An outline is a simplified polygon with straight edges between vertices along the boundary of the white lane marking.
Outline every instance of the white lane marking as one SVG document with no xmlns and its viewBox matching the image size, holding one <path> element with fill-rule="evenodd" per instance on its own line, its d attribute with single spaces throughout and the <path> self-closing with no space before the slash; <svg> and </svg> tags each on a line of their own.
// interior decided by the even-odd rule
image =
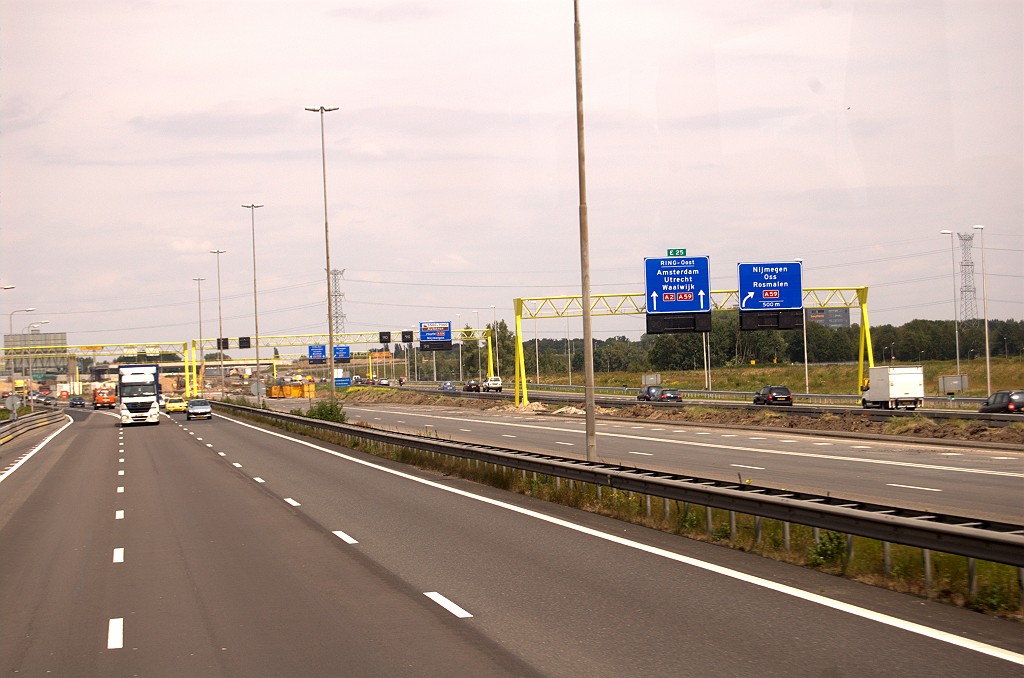
<svg viewBox="0 0 1024 678">
<path fill-rule="evenodd" d="M 203 438 L 199 437 L 196 437 L 197 441 L 203 441 Z"/>
<path fill-rule="evenodd" d="M 574 446 L 574 443 L 568 442 L 559 441 L 555 441 L 555 444 L 566 446 Z"/>
<path fill-rule="evenodd" d="M 124 458 L 119 458 L 118 461 L 118 463 L 124 463 Z"/>
<path fill-rule="evenodd" d="M 832 446 L 833 444 L 834 443 L 824 442 L 813 442 L 812 444 L 816 446 Z"/>
<path fill-rule="evenodd" d="M 260 477 L 253 477 L 253 480 L 258 483 L 265 483 L 266 481 Z"/>
<path fill-rule="evenodd" d="M 441 594 L 436 592 L 426 592 L 423 594 L 441 606 L 454 615 L 459 618 L 470 618 L 474 616 Z"/>
<path fill-rule="evenodd" d="M 110 618 L 108 625 L 108 630 L 107 649 L 123 649 L 123 618 Z"/>
<path fill-rule="evenodd" d="M 118 476 L 124 476 L 125 474 L 124 470 L 123 469 L 118 471 Z"/>
<path fill-rule="evenodd" d="M 642 426 L 630 426 L 631 429 L 643 429 L 646 427 Z"/>
<path fill-rule="evenodd" d="M 124 493 L 124 487 L 122 486 L 118 486 L 116 490 L 117 493 Z"/>
<path fill-rule="evenodd" d="M 871 449 L 871 446 L 863 445 L 855 445 L 851 447 L 854 449 Z"/>
<path fill-rule="evenodd" d="M 235 462 L 231 464 L 236 468 L 240 468 L 243 466 L 239 463 Z"/>
<path fill-rule="evenodd" d="M 726 438 L 730 438 L 737 437 L 737 435 L 735 434 L 722 434 L 721 437 Z"/>
<path fill-rule="evenodd" d="M 877 459 L 850 457 L 817 453 L 720 444 L 707 442 L 682 441 L 669 438 L 640 436 L 635 434 L 600 432 L 600 436 L 629 439 L 676 445 L 681 445 L 776 455 L 812 458 L 857 463 L 873 464 L 956 472 L 1009 477 L 1024 478 L 1024 473 L 947 466 Z M 531 424 L 516 424 L 485 419 L 469 419 L 458 417 L 441 417 L 437 415 L 411 412 L 402 412 L 407 416 L 414 416 L 437 419 L 447 419 L 455 421 L 469 421 L 479 424 L 541 430 L 545 431 L 578 433 L 578 430 Z M 698 435 L 712 435 L 705 432 L 698 432 Z"/>
<path fill-rule="evenodd" d="M 499 508 L 580 533 L 727 577 L 798 599 L 955 646 L 1024 666 L 1024 655 L 992 645 L 964 638 L 954 634 L 814 593 L 656 547 L 574 523 L 519 506 L 473 493 L 383 466 L 280 433 L 221 415 L 225 421 L 320 451 L 329 455 L 413 482 Z"/>
<path fill-rule="evenodd" d="M 962 453 L 954 453 L 949 452 L 945 453 L 941 453 L 940 456 L 963 456 Z"/>
<path fill-rule="evenodd" d="M 124 519 L 125 515 L 125 511 L 123 510 L 116 510 L 115 513 L 115 518 L 116 520 L 120 520 Z"/>
<path fill-rule="evenodd" d="M 673 430 L 672 433 L 686 433 L 689 431 L 685 430 Z"/>
<path fill-rule="evenodd" d="M 666 429 L 660 428 L 652 428 L 649 430 L 654 431 L 663 431 Z"/>
<path fill-rule="evenodd" d="M 698 432 L 695 434 L 700 435 L 711 435 L 711 433 L 709 432 Z"/>
<path fill-rule="evenodd" d="M 218 452 L 218 455 L 223 457 L 226 456 L 226 453 L 220 452 Z"/>
<path fill-rule="evenodd" d="M 192 437 L 193 435 L 194 437 L 195 433 L 194 431 L 190 431 L 189 433 Z"/>
<path fill-rule="evenodd" d="M 112 563 L 124 563 L 124 547 L 120 547 L 113 550 L 113 554 Z"/>
<path fill-rule="evenodd" d="M 784 439 L 779 442 L 786 443 L 793 443 L 797 442 L 797 441 L 790 439 Z"/>
<path fill-rule="evenodd" d="M 1011 460 L 1016 459 L 1013 457 L 992 457 L 993 460 Z"/>
<path fill-rule="evenodd" d="M 516 438 L 517 437 L 516 435 L 508 434 L 502 434 L 502 437 L 512 438 Z"/>
<path fill-rule="evenodd" d="M 208 443 L 207 442 L 206 447 L 211 448 L 213 447 L 213 445 Z"/>
<path fill-rule="evenodd" d="M 292 506 L 297 507 L 301 505 L 300 503 L 291 498 L 284 498 L 284 501 Z"/>
<path fill-rule="evenodd" d="M 359 542 L 353 538 L 349 535 L 344 532 L 339 530 L 332 531 L 332 533 L 344 541 L 349 544 L 356 544 Z"/>
<path fill-rule="evenodd" d="M 752 466 L 748 465 L 736 464 L 730 464 L 730 466 L 734 467 L 750 469 L 759 470 L 765 470 L 765 467 Z"/>
<path fill-rule="evenodd" d="M 749 440 L 764 440 L 767 438 L 763 437 L 750 437 Z"/>
<path fill-rule="evenodd" d="M 907 485 L 900 484 L 886 483 L 887 486 L 903 488 L 908 489 L 913 489 L 925 491 L 938 492 L 943 491 L 940 489 L 924 487 Z"/>
<path fill-rule="evenodd" d="M 119 446 L 123 446 L 124 444 L 122 440 L 120 443 L 119 441 Z"/>
<path fill-rule="evenodd" d="M 628 451 L 629 454 L 637 455 L 642 456 L 653 456 L 653 454 L 651 453 L 632 451 Z"/>
</svg>

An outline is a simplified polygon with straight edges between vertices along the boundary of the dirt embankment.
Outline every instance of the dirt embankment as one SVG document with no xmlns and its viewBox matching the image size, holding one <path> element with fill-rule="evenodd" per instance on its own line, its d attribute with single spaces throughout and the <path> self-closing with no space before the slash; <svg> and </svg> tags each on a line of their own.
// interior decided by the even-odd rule
<svg viewBox="0 0 1024 678">
<path fill-rule="evenodd" d="M 1024 421 L 1003 427 L 988 427 L 982 423 L 962 420 L 934 421 L 921 414 L 910 417 L 893 417 L 885 421 L 871 421 L 866 413 L 857 411 L 837 415 L 827 414 L 820 417 L 803 416 L 779 409 L 746 410 L 718 408 L 704 405 L 667 409 L 640 404 L 615 408 L 598 407 L 598 416 L 630 418 L 641 420 L 765 428 L 810 430 L 825 432 L 850 432 L 901 436 L 910 438 L 943 439 L 1018 445 L 1024 448 Z M 470 409 L 562 414 L 568 416 L 582 416 L 583 409 L 572 406 L 552 409 L 542 404 L 532 403 L 525 407 L 518 407 L 506 402 L 461 398 L 397 389 L 360 388 L 351 390 L 340 397 L 347 402 L 384 402 L 435 405 Z"/>
</svg>

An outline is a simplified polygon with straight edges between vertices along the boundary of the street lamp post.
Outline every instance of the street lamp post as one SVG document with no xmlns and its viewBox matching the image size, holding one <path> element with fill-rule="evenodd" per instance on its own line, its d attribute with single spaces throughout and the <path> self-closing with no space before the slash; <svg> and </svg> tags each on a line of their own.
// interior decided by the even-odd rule
<svg viewBox="0 0 1024 678">
<path fill-rule="evenodd" d="M 222 304 L 221 283 L 221 278 L 220 255 L 227 252 L 224 250 L 216 249 L 209 252 L 216 255 L 217 261 L 218 306 L 218 320 L 219 322 L 217 343 L 220 368 L 221 386 L 221 398 L 224 398 L 226 389 L 225 382 L 223 344 Z"/>
<path fill-rule="evenodd" d="M 594 462 L 597 458 L 596 423 L 596 407 L 592 335 L 591 282 L 589 244 L 589 231 L 586 180 L 582 66 L 581 47 L 581 27 L 578 0 L 574 0 L 574 40 L 578 167 L 579 205 L 579 225 L 581 276 L 581 297 L 583 333 L 585 392 L 586 459 Z"/>
<path fill-rule="evenodd" d="M 808 356 L 807 333 L 807 325 L 808 315 L 806 310 L 801 305 L 802 319 L 802 332 L 805 374 L 805 393 L 809 395 L 809 375 Z M 801 270 L 802 268 L 803 258 L 796 258 L 795 261 L 801 263 Z"/>
<path fill-rule="evenodd" d="M 327 355 L 331 398 L 332 404 L 336 398 L 334 375 L 334 333 L 332 289 L 331 276 L 330 249 L 328 218 L 325 141 L 323 116 L 325 112 L 337 111 L 339 107 L 320 107 L 306 107 L 305 110 L 320 113 L 322 152 L 322 166 L 325 224 L 325 247 L 327 286 L 328 332 L 328 350 Z"/>
<path fill-rule="evenodd" d="M 987 305 L 987 278 L 985 260 L 984 229 L 985 225 L 974 225 L 973 228 L 981 232 L 982 271 L 983 289 L 983 307 L 985 330 L 985 346 L 987 389 L 986 393 L 992 393 L 991 382 L 990 348 L 989 339 L 989 319 Z"/>
<path fill-rule="evenodd" d="M 202 307 L 201 282 L 206 279 L 202 277 L 195 277 L 191 279 L 197 282 L 198 306 L 199 332 L 199 339 L 200 357 L 201 365 L 199 377 L 200 380 L 205 377 L 205 354 L 203 350 Z M 195 395 L 199 395 L 203 392 L 201 380 L 197 388 L 195 384 L 192 388 L 196 388 Z"/>
<path fill-rule="evenodd" d="M 951 261 L 953 272 L 952 277 L 955 331 L 955 341 L 956 359 L 958 383 L 960 378 L 961 369 L 960 364 L 959 323 L 959 316 L 957 298 L 955 251 L 954 245 L 953 232 L 949 229 L 940 231 L 940 234 L 949 235 L 951 244 Z"/>
<path fill-rule="evenodd" d="M 481 340 L 477 339 L 478 357 L 478 379 L 482 379 L 482 374 L 481 351 L 480 341 Z M 479 311 L 474 309 L 476 327 L 479 328 Z"/>
<path fill-rule="evenodd" d="M 461 314 L 456 312 L 457 321 L 457 325 L 459 325 L 460 334 L 459 349 L 459 379 L 461 383 L 463 380 L 463 374 L 462 351 L 462 346 L 464 342 L 464 338 L 462 333 L 461 320 Z"/>
<path fill-rule="evenodd" d="M 242 205 L 243 208 L 250 209 L 251 217 L 252 250 L 253 268 L 253 281 L 255 348 L 256 364 L 256 393 L 258 406 L 262 406 L 263 402 L 263 392 L 261 388 L 261 369 L 259 347 L 260 342 L 258 320 L 257 275 L 254 217 L 255 209 L 263 207 L 262 204 L 252 203 L 248 205 Z"/>
<path fill-rule="evenodd" d="M 498 337 L 496 319 L 496 306 L 491 304 L 492 312 L 492 332 L 495 361 L 495 376 L 500 377 L 500 359 L 498 343 Z"/>
</svg>

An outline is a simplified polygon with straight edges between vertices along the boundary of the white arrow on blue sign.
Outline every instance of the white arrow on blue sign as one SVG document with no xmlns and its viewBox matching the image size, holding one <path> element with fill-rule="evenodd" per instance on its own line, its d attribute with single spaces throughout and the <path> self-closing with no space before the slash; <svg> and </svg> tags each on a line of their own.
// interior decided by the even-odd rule
<svg viewBox="0 0 1024 678">
<path fill-rule="evenodd" d="M 694 257 L 665 257 L 645 258 L 645 277 L 647 310 L 648 314 L 701 312 L 710 310 L 711 303 L 710 290 L 709 259 L 706 255 Z"/>
<path fill-rule="evenodd" d="M 740 310 L 800 310 L 803 306 L 802 271 L 802 262 L 776 262 L 772 263 L 738 263 L 738 285 Z"/>
</svg>

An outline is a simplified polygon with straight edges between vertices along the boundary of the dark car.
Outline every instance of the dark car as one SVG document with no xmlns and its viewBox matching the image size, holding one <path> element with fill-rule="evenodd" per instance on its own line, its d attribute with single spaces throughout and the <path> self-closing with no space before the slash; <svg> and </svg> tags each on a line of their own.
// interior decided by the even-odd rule
<svg viewBox="0 0 1024 678">
<path fill-rule="evenodd" d="M 661 402 L 669 402 L 673 401 L 678 402 L 682 400 L 681 393 L 675 389 L 662 389 L 658 394 L 655 400 Z"/>
<path fill-rule="evenodd" d="M 648 385 L 640 389 L 637 398 L 638 401 L 649 401 L 656 400 L 659 394 L 663 389 L 659 386 Z"/>
<path fill-rule="evenodd" d="M 1007 390 L 995 392 L 989 396 L 979 409 L 979 412 L 988 413 L 1013 413 L 1024 414 L 1024 390 Z"/>
<path fill-rule="evenodd" d="M 479 381 L 474 379 L 470 379 L 465 383 L 463 387 L 463 391 L 470 392 L 481 392 L 481 387 Z"/>
<path fill-rule="evenodd" d="M 788 387 L 780 385 L 766 386 L 754 395 L 753 404 L 792 406 L 793 402 L 792 394 Z"/>
<path fill-rule="evenodd" d="M 40 400 L 41 404 L 45 406 L 52 407 L 56 407 L 58 400 L 55 396 L 49 395 L 43 395 Z"/>
<path fill-rule="evenodd" d="M 85 409 L 85 401 L 83 397 L 79 395 L 75 395 L 70 397 L 69 403 L 69 407 L 74 408 L 76 407 Z"/>
<path fill-rule="evenodd" d="M 445 391 L 454 391 L 456 386 L 450 381 L 444 381 L 439 387 L 440 390 Z"/>
</svg>

